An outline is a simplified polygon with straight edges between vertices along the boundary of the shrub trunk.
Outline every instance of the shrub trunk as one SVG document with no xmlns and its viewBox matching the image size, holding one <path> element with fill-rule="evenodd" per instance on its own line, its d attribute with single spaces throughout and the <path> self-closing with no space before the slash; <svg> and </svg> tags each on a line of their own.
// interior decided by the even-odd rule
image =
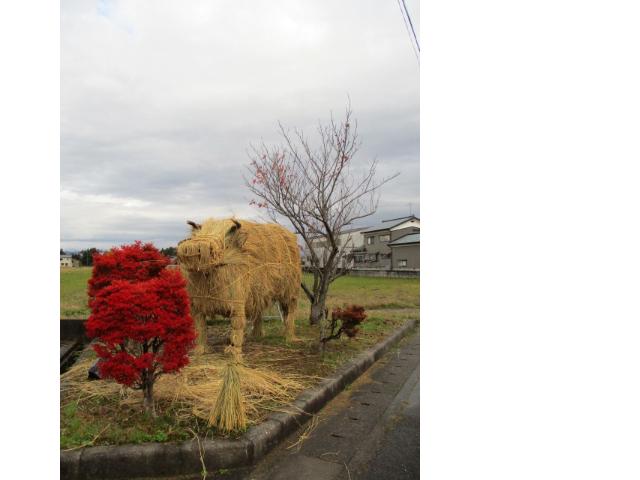
<svg viewBox="0 0 640 480">
<path fill-rule="evenodd" d="M 147 378 L 144 383 L 143 387 L 144 401 L 143 403 L 146 414 L 147 413 L 156 418 L 155 406 L 153 396 L 153 381 Z"/>
</svg>

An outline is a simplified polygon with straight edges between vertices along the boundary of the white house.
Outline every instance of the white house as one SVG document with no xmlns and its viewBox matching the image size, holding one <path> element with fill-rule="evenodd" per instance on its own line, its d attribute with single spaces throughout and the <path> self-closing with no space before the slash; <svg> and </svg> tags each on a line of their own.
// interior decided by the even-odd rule
<svg viewBox="0 0 640 480">
<path fill-rule="evenodd" d="M 360 227 L 343 231 L 338 237 L 337 242 L 340 248 L 344 247 L 343 254 L 338 266 L 342 268 L 351 268 L 353 265 L 353 252 L 363 249 L 364 245 L 364 237 L 363 232 L 370 227 Z M 330 251 L 327 245 L 328 242 L 325 237 L 320 236 L 311 240 L 314 252 L 320 260 L 321 267 L 323 266 L 328 258 Z M 309 248 L 305 246 L 303 266 L 307 266 L 311 265 Z"/>
<path fill-rule="evenodd" d="M 79 267 L 80 265 L 79 261 L 76 259 L 72 259 L 72 255 L 66 254 L 61 254 L 60 257 L 60 267 Z"/>
</svg>

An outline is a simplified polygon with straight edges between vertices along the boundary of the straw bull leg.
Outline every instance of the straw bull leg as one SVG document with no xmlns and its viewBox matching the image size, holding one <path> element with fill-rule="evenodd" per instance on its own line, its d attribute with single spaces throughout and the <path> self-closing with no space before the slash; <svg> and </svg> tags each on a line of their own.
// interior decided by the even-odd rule
<svg viewBox="0 0 640 480">
<path fill-rule="evenodd" d="M 295 335 L 295 323 L 296 301 L 295 300 L 288 302 L 281 302 L 282 312 L 284 317 L 285 333 L 285 337 L 286 341 L 297 341 L 298 339 Z"/>
<path fill-rule="evenodd" d="M 264 334 L 263 332 L 262 321 L 262 312 L 256 312 L 252 317 L 253 328 L 252 331 L 252 336 L 255 338 L 262 338 Z"/>
<path fill-rule="evenodd" d="M 231 317 L 231 325 L 232 329 L 230 337 L 230 341 L 231 345 L 230 349 L 234 360 L 241 363 L 242 357 L 242 348 L 244 341 L 244 335 L 246 323 L 246 319 L 244 305 L 241 306 L 236 308 Z"/>
<path fill-rule="evenodd" d="M 206 316 L 199 312 L 193 314 L 195 327 L 197 335 L 196 346 L 195 344 L 194 352 L 196 355 L 200 355 L 206 353 L 207 349 L 207 331 Z"/>
</svg>

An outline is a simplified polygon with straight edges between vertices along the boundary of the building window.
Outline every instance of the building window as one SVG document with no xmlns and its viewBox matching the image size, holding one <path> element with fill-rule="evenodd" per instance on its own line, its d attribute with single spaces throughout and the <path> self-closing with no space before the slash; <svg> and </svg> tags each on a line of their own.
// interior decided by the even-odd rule
<svg viewBox="0 0 640 480">
<path fill-rule="evenodd" d="M 367 238 L 367 245 L 372 245 L 374 242 L 374 237 L 372 236 L 368 237 Z"/>
<path fill-rule="evenodd" d="M 400 259 L 399 258 L 397 267 L 406 267 L 407 265 L 407 260 L 405 259 Z"/>
<path fill-rule="evenodd" d="M 390 238 L 390 234 L 379 235 L 379 241 L 382 242 L 389 242 Z"/>
</svg>

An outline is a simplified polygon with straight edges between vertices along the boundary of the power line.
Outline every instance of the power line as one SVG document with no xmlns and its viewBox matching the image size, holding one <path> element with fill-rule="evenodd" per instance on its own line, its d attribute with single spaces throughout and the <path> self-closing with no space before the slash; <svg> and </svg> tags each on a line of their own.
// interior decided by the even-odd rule
<svg viewBox="0 0 640 480">
<path fill-rule="evenodd" d="M 415 33 L 412 40 L 412 36 L 409 25 L 405 16 L 405 11 L 407 11 L 403 9 L 404 0 L 397 0 L 398 5 L 407 31 L 412 48 L 417 59 L 419 64 L 419 46 L 417 51 L 413 39 L 415 39 Z"/>
<path fill-rule="evenodd" d="M 403 4 L 407 19 L 408 19 L 416 46 L 417 46 L 418 52 L 420 52 L 420 46 L 413 26 L 410 15 L 407 9 L 406 5 L 405 0 L 402 0 L 402 4 Z"/>
</svg>

